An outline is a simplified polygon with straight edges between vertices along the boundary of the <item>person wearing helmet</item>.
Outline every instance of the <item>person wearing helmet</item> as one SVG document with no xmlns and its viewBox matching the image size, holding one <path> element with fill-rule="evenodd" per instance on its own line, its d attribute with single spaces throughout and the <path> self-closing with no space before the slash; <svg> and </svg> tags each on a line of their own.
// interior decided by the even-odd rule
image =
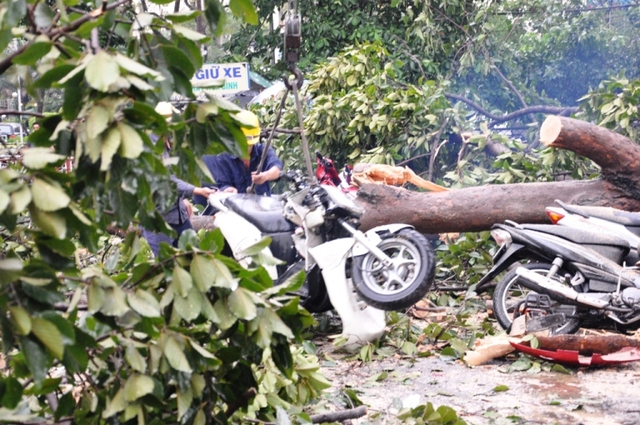
<svg viewBox="0 0 640 425">
<path fill-rule="evenodd" d="M 176 233 L 176 237 L 174 238 L 162 233 L 153 232 L 143 228 L 143 236 L 147 241 L 154 255 L 158 256 L 160 248 L 160 243 L 164 242 L 176 247 L 180 236 L 185 230 L 192 228 L 190 218 L 193 213 L 192 206 L 187 199 L 195 195 L 206 197 L 218 190 L 214 188 L 197 187 L 180 179 L 174 175 L 169 178 L 176 184 L 177 190 L 177 197 L 176 202 L 172 204 L 170 208 L 161 212 L 165 221 Z M 157 113 L 165 117 L 169 123 L 173 114 L 180 112 L 168 102 L 159 102 L 155 109 Z M 164 139 L 165 149 L 163 158 L 169 157 L 171 147 L 169 139 Z M 150 138 L 155 143 L 160 139 L 157 135 L 151 133 Z"/>
<path fill-rule="evenodd" d="M 248 146 L 249 158 L 242 158 L 225 152 L 217 155 L 206 155 L 202 158 L 214 178 L 217 187 L 222 191 L 230 193 L 246 193 L 249 187 L 254 184 L 254 193 L 261 195 L 270 196 L 272 191 L 268 183 L 279 178 L 283 165 L 281 160 L 277 157 L 273 148 L 269 147 L 262 170 L 258 171 L 257 169 L 266 146 L 260 142 L 260 123 L 258 117 L 247 109 L 236 114 L 236 119 L 242 123 L 242 131 L 246 138 Z"/>
</svg>

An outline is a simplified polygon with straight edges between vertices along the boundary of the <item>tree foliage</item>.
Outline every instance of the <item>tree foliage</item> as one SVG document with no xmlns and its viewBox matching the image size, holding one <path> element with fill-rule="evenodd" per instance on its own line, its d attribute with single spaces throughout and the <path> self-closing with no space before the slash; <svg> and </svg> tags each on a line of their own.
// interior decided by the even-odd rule
<svg viewBox="0 0 640 425">
<path fill-rule="evenodd" d="M 460 0 L 443 2 L 387 1 L 381 2 L 346 0 L 334 1 L 320 0 L 308 5 L 301 4 L 303 42 L 300 68 L 307 72 L 350 46 L 370 42 L 379 42 L 398 63 L 397 76 L 403 83 L 421 85 L 428 80 L 446 79 L 451 83 L 448 90 L 478 103 L 486 110 L 504 113 L 532 105 L 553 105 L 576 106 L 577 100 L 604 80 L 626 69 L 629 79 L 639 76 L 638 6 L 609 4 L 585 6 L 584 2 L 576 0 L 557 2 L 542 0 L 531 2 L 516 0 L 505 2 L 475 2 Z M 268 25 L 275 9 L 283 20 L 288 6 L 285 1 L 257 0 L 262 27 L 247 27 L 232 36 L 226 46 L 236 59 L 245 58 L 252 61 L 252 65 L 276 79 L 281 77 L 287 67 L 281 62 L 274 64 L 274 52 L 282 47 L 281 28 Z M 524 122 L 532 122 L 526 116 Z"/>
</svg>

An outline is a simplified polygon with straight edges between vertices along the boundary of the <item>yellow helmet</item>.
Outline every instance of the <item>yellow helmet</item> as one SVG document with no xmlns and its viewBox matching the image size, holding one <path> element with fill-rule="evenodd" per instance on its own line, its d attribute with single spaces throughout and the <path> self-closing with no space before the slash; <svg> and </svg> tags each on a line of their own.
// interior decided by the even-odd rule
<svg viewBox="0 0 640 425">
<path fill-rule="evenodd" d="M 242 110 L 234 116 L 242 125 L 241 129 L 245 136 L 249 145 L 253 145 L 258 143 L 261 130 L 260 127 L 260 123 L 258 118 L 253 112 L 246 110 Z"/>
</svg>

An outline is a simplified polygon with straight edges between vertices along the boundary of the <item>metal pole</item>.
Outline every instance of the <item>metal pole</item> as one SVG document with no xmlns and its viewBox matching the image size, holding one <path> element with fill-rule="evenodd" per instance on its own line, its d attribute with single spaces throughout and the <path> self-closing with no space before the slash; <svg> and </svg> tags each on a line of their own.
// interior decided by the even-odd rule
<svg viewBox="0 0 640 425">
<path fill-rule="evenodd" d="M 19 77 L 18 80 L 18 110 L 20 114 L 19 115 L 20 135 L 20 141 L 22 146 L 24 143 L 23 131 L 22 120 L 22 116 L 21 111 L 22 113 L 21 94 L 21 81 Z"/>
</svg>

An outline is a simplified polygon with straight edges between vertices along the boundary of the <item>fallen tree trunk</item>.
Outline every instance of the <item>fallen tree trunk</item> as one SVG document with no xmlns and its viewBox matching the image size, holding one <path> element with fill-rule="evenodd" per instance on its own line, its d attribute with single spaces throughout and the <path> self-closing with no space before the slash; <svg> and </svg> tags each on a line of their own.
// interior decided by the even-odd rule
<svg viewBox="0 0 640 425">
<path fill-rule="evenodd" d="M 375 184 L 363 185 L 358 192 L 357 201 L 366 211 L 361 221 L 363 230 L 383 224 L 396 223 L 407 223 L 424 233 L 468 232 L 489 230 L 493 224 L 511 220 L 522 223 L 549 223 L 543 208 L 553 205 L 555 199 L 579 205 L 607 206 L 629 211 L 640 211 L 640 147 L 625 137 L 606 129 L 584 122 L 568 118 L 554 116 L 545 120 L 541 129 L 541 141 L 546 145 L 570 150 L 590 158 L 602 168 L 602 179 L 583 181 L 572 181 L 481 186 L 435 193 L 427 192 L 415 192 L 400 188 Z"/>
<path fill-rule="evenodd" d="M 612 334 L 606 334 L 602 335 L 557 335 L 546 337 L 537 336 L 541 349 L 552 351 L 557 351 L 558 349 L 578 351 L 582 355 L 591 355 L 595 353 L 603 354 L 607 354 L 615 352 L 627 347 L 640 347 L 640 340 L 622 335 Z"/>
</svg>

